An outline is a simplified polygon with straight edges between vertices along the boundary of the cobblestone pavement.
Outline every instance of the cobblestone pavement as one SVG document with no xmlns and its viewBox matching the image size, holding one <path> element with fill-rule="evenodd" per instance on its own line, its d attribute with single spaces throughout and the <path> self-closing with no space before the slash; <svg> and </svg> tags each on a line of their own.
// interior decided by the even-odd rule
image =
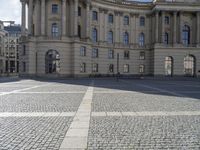
<svg viewBox="0 0 200 150">
<path fill-rule="evenodd" d="M 200 150 L 200 116 L 188 117 L 183 116 L 181 117 L 93 117 L 91 121 L 90 127 L 88 149 L 96 149 L 101 150 L 108 149 L 106 150 L 115 149 L 175 149 L 187 149 Z"/>
<path fill-rule="evenodd" d="M 22 117 L 18 118 L 14 117 L 10 117 L 8 118 L 0 118 L 0 142 L 1 150 L 19 150 L 24 149 L 51 150 L 55 150 L 59 149 L 60 145 L 61 144 L 72 120 L 72 118 L 68 117 Z"/>
<path fill-rule="evenodd" d="M 20 80 L 9 82 L 0 83 L 0 150 L 82 150 L 92 150 L 96 149 L 100 150 L 121 149 L 162 149 L 187 150 L 189 149 L 200 150 L 200 84 L 199 80 L 183 81 L 139 80 L 119 80 L 119 82 L 111 79 L 94 79 L 93 83 L 91 79 L 70 79 L 68 80 L 41 81 L 37 80 Z"/>
<path fill-rule="evenodd" d="M 75 93 L 77 94 L 71 93 L 72 94 L 58 93 L 53 93 L 49 92 L 51 93 L 39 93 L 35 94 L 31 93 L 18 93 L 1 96 L 0 97 L 0 112 L 72 112 L 77 111 L 78 108 L 84 95 L 85 94 Z"/>
</svg>

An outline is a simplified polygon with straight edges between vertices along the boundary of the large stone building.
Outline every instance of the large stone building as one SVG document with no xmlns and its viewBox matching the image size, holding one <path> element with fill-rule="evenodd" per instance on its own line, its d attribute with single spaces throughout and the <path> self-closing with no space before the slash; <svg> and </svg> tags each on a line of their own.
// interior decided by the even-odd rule
<svg viewBox="0 0 200 150">
<path fill-rule="evenodd" d="M 200 0 L 155 0 L 152 2 L 140 2 L 124 0 L 21 0 L 22 6 L 22 34 L 25 35 L 26 22 L 26 18 L 28 18 L 28 28 L 29 36 L 23 36 L 22 48 L 20 62 L 21 75 L 38 76 L 61 76 L 59 77 L 72 76 L 107 75 L 111 76 L 118 73 L 125 75 L 150 75 L 173 76 L 194 76 L 198 75 L 200 68 Z M 28 5 L 28 17 L 26 14 L 26 5 Z"/>
<path fill-rule="evenodd" d="M 5 47 L 5 40 L 7 37 L 7 33 L 8 35 L 7 31 L 4 30 L 4 24 L 1 20 L 0 22 L 0 76 L 4 76 L 6 71 L 6 62 Z"/>
<path fill-rule="evenodd" d="M 9 25 L 4 27 L 4 30 L 7 31 L 7 38 L 5 38 L 5 47 L 6 63 L 6 72 L 10 74 L 8 75 L 17 75 L 19 71 L 19 44 L 21 36 L 21 26 L 19 25 L 11 24 Z"/>
<path fill-rule="evenodd" d="M 21 35 L 21 27 L 20 25 L 16 25 L 15 26 L 14 21 L 0 21 L 0 76 L 14 76 L 18 75 L 19 69 L 19 43 Z M 6 26 L 5 27 L 4 23 L 8 23 L 11 25 Z"/>
</svg>

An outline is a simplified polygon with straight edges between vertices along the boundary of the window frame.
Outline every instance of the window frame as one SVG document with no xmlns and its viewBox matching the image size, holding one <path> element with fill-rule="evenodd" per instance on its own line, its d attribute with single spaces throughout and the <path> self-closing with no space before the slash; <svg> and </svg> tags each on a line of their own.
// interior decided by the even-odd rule
<svg viewBox="0 0 200 150">
<path fill-rule="evenodd" d="M 130 44 L 129 43 L 129 33 L 128 32 L 124 32 L 123 37 L 123 43 L 126 45 Z"/>
<path fill-rule="evenodd" d="M 93 63 L 92 66 L 92 72 L 94 73 L 98 73 L 98 64 L 97 63 Z"/>
<path fill-rule="evenodd" d="M 113 44 L 113 38 L 114 40 L 113 36 L 114 37 L 113 35 L 113 31 L 109 31 L 108 34 L 107 41 L 109 44 Z"/>
<path fill-rule="evenodd" d="M 84 57 L 85 55 L 86 57 L 86 47 L 85 46 L 81 46 L 80 49 L 80 56 Z"/>
<path fill-rule="evenodd" d="M 129 60 L 130 58 L 130 51 L 129 50 L 125 50 L 124 53 L 124 58 L 125 60 Z"/>
<path fill-rule="evenodd" d="M 51 29 L 51 33 L 52 37 L 58 37 L 59 35 L 59 31 L 58 24 L 56 23 L 52 23 Z"/>
<path fill-rule="evenodd" d="M 130 17 L 126 15 L 125 17 L 124 15 L 124 25 L 129 25 L 130 21 L 129 18 Z"/>
<path fill-rule="evenodd" d="M 94 21 L 98 21 L 98 12 L 94 10 L 92 12 L 92 20 Z"/>
<path fill-rule="evenodd" d="M 110 59 L 114 59 L 114 50 L 113 49 L 109 49 L 108 52 L 108 58 Z"/>
<path fill-rule="evenodd" d="M 145 65 L 144 64 L 140 64 L 139 67 L 139 73 L 141 74 L 145 73 Z"/>
<path fill-rule="evenodd" d="M 145 60 L 145 52 L 143 51 L 141 51 L 139 56 L 139 60 Z"/>
<path fill-rule="evenodd" d="M 98 48 L 92 48 L 92 58 L 98 58 L 99 57 L 99 53 Z"/>
<path fill-rule="evenodd" d="M 93 43 L 97 43 L 98 39 L 98 30 L 95 28 L 93 28 L 92 31 L 92 41 Z"/>
<path fill-rule="evenodd" d="M 129 64 L 124 64 L 123 69 L 124 74 L 125 73 L 129 73 L 130 69 L 129 71 Z"/>
<path fill-rule="evenodd" d="M 140 26 L 143 27 L 145 26 L 145 18 L 146 17 L 142 16 L 140 18 Z"/>
<path fill-rule="evenodd" d="M 140 47 L 144 47 L 145 45 L 145 34 L 143 32 L 139 34 L 139 45 Z"/>
<path fill-rule="evenodd" d="M 113 24 L 114 22 L 114 15 L 113 14 L 109 14 L 108 17 L 108 23 Z"/>
<path fill-rule="evenodd" d="M 84 62 L 80 64 L 80 71 L 81 73 L 85 73 L 86 71 L 86 63 Z"/>
<path fill-rule="evenodd" d="M 52 9 L 51 10 L 52 14 L 58 14 L 59 7 L 58 4 L 52 4 Z"/>
</svg>

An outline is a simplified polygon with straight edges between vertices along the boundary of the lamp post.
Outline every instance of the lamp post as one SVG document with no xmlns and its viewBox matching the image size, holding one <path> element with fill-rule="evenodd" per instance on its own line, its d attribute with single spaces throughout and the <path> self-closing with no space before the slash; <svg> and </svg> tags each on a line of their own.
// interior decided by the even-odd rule
<svg viewBox="0 0 200 150">
<path fill-rule="evenodd" d="M 119 67 L 119 53 L 117 53 L 117 81 L 119 81 L 119 74 L 120 76 Z"/>
</svg>

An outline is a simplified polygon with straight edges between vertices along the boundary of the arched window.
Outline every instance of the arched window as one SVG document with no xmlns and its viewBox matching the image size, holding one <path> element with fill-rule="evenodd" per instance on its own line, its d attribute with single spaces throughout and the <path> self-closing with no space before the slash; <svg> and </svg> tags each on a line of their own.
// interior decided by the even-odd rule
<svg viewBox="0 0 200 150">
<path fill-rule="evenodd" d="M 46 53 L 45 60 L 45 67 L 46 65 L 45 69 L 47 74 L 52 74 L 59 73 L 60 71 L 60 57 L 59 53 L 55 50 L 50 50 Z"/>
<path fill-rule="evenodd" d="M 145 37 L 144 33 L 140 33 L 139 38 L 139 46 L 143 47 L 145 44 Z"/>
<path fill-rule="evenodd" d="M 165 33 L 164 38 L 164 44 L 168 45 L 169 43 L 169 34 L 167 33 Z"/>
<path fill-rule="evenodd" d="M 58 27 L 57 23 L 53 23 L 52 26 L 52 37 L 58 37 Z"/>
<path fill-rule="evenodd" d="M 113 33 L 114 32 L 110 31 L 108 33 L 108 43 L 111 44 L 113 43 Z"/>
<path fill-rule="evenodd" d="M 112 24 L 114 21 L 114 19 L 112 18 L 114 18 L 112 14 L 109 14 L 108 18 L 108 22 Z"/>
<path fill-rule="evenodd" d="M 97 41 L 98 37 L 97 39 L 98 33 L 96 28 L 93 28 L 92 33 L 92 40 L 93 42 L 97 42 Z"/>
<path fill-rule="evenodd" d="M 168 76 L 172 76 L 173 74 L 173 58 L 170 56 L 169 56 L 165 58 L 165 75 Z"/>
<path fill-rule="evenodd" d="M 144 17 L 140 17 L 140 26 L 145 26 L 145 18 Z"/>
<path fill-rule="evenodd" d="M 195 74 L 195 57 L 191 55 L 189 55 L 185 57 L 184 60 L 184 74 L 187 76 L 194 76 Z"/>
<path fill-rule="evenodd" d="M 125 45 L 128 45 L 129 43 L 129 36 L 128 32 L 125 32 L 123 37 L 123 41 Z"/>
<path fill-rule="evenodd" d="M 190 43 L 190 27 L 186 25 L 183 27 L 182 34 L 182 41 L 185 46 L 188 46 Z"/>
</svg>

